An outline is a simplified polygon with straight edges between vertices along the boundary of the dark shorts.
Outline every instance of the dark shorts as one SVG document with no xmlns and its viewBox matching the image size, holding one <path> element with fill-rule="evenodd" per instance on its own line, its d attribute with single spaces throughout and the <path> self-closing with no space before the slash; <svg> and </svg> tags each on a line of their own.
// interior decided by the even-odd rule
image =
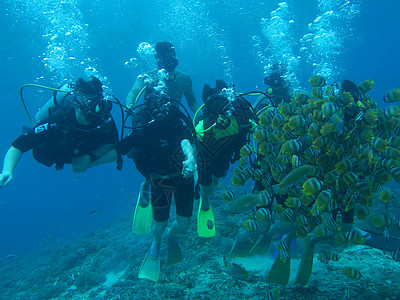
<svg viewBox="0 0 400 300">
<path fill-rule="evenodd" d="M 212 184 L 212 176 L 220 178 L 225 176 L 230 166 L 230 161 L 231 161 L 236 148 L 237 136 L 228 136 L 228 137 L 215 140 L 209 138 L 198 144 L 197 153 L 197 161 L 199 176 L 199 183 L 202 185 L 208 186 Z"/>
<path fill-rule="evenodd" d="M 192 215 L 194 196 L 194 184 L 193 177 L 186 179 L 180 175 L 169 179 L 159 179 L 151 180 L 151 199 L 154 217 L 154 221 L 161 222 L 168 220 L 173 196 L 175 200 L 176 210 L 176 214 L 182 217 L 191 217 Z"/>
<path fill-rule="evenodd" d="M 212 177 L 214 176 L 220 178 L 225 176 L 229 168 L 230 164 L 229 158 L 225 158 L 227 159 L 216 159 L 204 164 L 198 164 L 199 176 L 199 182 L 201 185 L 208 186 L 212 184 Z"/>
</svg>

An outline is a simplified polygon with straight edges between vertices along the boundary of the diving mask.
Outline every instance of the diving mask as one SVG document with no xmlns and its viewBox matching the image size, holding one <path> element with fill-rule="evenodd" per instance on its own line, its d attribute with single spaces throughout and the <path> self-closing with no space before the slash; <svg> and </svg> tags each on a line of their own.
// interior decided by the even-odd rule
<svg viewBox="0 0 400 300">
<path fill-rule="evenodd" d="M 85 95 L 78 91 L 73 91 L 74 101 L 78 106 L 83 113 L 86 120 L 91 123 L 97 123 L 104 122 L 110 119 L 110 114 L 112 107 L 112 101 L 106 100 L 102 97 L 92 95 Z M 87 97 L 91 96 L 93 97 Z"/>
</svg>

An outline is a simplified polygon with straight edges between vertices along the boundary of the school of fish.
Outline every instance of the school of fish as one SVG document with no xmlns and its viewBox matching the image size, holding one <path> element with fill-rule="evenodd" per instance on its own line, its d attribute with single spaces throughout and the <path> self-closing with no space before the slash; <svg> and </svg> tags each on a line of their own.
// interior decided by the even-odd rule
<svg viewBox="0 0 400 300">
<path fill-rule="evenodd" d="M 388 214 L 374 214 L 373 200 L 378 194 L 378 199 L 387 205 L 394 197 L 389 185 L 392 178 L 400 184 L 400 105 L 391 104 L 400 100 L 400 89 L 389 90 L 384 96 L 383 100 L 391 105 L 383 109 L 367 94 L 374 87 L 374 81 L 368 79 L 355 87 L 355 92 L 343 91 L 339 84 L 327 85 L 323 77 L 315 75 L 310 78 L 309 82 L 312 87 L 311 93 L 301 93 L 294 96 L 289 102 L 265 106 L 257 112 L 259 126 L 253 133 L 254 141 L 242 147 L 240 160 L 233 172 L 232 185 L 242 186 L 249 180 L 259 181 L 265 189 L 256 198 L 249 195 L 239 198 L 239 202 L 248 199 L 249 203 L 233 204 L 228 210 L 235 213 L 246 210 L 255 206 L 258 211 L 252 214 L 244 223 L 244 228 L 249 231 L 258 231 L 257 221 L 274 218 L 278 218 L 287 223 L 294 223 L 297 238 L 303 238 L 310 234 L 320 237 L 330 237 L 339 246 L 349 243 L 358 245 L 364 243 L 365 239 L 362 233 L 356 229 L 346 232 L 341 232 L 343 215 L 351 214 L 358 219 L 368 219 L 375 228 L 389 235 L 388 228 L 392 221 Z M 352 279 L 360 279 L 361 275 L 358 270 L 345 266 L 343 273 Z M 338 260 L 330 254 L 319 256 L 320 261 L 326 263 L 330 260 Z M 232 191 L 226 191 L 222 197 L 227 201 L 235 201 Z M 272 200 L 275 194 L 281 194 L 285 200 L 278 202 Z M 394 260 L 399 260 L 399 249 L 393 253 Z M 284 252 L 285 247 L 280 246 L 280 252 Z"/>
</svg>

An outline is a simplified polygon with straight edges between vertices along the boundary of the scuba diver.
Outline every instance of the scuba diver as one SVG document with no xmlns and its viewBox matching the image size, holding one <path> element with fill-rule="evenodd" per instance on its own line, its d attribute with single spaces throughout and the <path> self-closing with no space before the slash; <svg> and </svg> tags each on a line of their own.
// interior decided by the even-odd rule
<svg viewBox="0 0 400 300">
<path fill-rule="evenodd" d="M 253 129 L 255 117 L 250 103 L 242 97 L 235 94 L 232 88 L 228 88 L 227 84 L 221 80 L 217 80 L 215 89 L 205 84 L 202 95 L 204 104 L 202 105 L 203 116 L 196 126 L 196 130 L 200 141 L 197 148 L 199 173 L 200 195 L 200 204 L 198 216 L 198 230 L 199 236 L 208 237 L 215 235 L 214 219 L 209 197 L 217 185 L 220 178 L 225 177 L 230 165 L 240 158 L 240 150 L 247 142 L 248 133 Z"/>
<path fill-rule="evenodd" d="M 177 60 L 174 46 L 168 42 L 160 42 L 155 45 L 156 56 L 154 57 L 158 60 L 157 70 L 153 70 L 138 76 L 133 86 L 126 99 L 126 106 L 130 109 L 134 108 L 143 91 L 151 93 L 154 87 L 161 83 L 166 85 L 167 94 L 172 98 L 180 102 L 184 95 L 189 107 L 193 113 L 197 111 L 197 105 L 192 86 L 192 80 L 187 74 L 175 69 L 178 65 L 178 58 Z M 160 71 L 165 69 L 164 73 Z M 173 105 L 177 105 L 175 102 Z"/>
<path fill-rule="evenodd" d="M 267 221 L 257 222 L 259 229 L 256 233 L 241 229 L 239 231 L 234 244 L 229 254 L 229 257 L 245 257 L 251 254 L 263 254 L 268 250 L 272 237 L 276 232 L 288 230 L 281 221 L 275 224 L 271 223 L 272 219 Z M 287 102 L 291 99 L 290 90 L 290 84 L 285 78 L 285 67 L 279 63 L 275 63 L 270 69 L 270 74 L 264 78 L 264 82 L 268 87 L 267 91 L 259 96 L 253 106 L 257 115 L 269 106 L 273 107 L 277 107 L 279 103 Z M 271 194 L 272 201 L 267 205 L 258 205 L 256 210 L 265 209 L 267 212 L 272 210 L 271 206 L 273 201 L 279 204 L 283 204 L 287 198 L 279 194 Z M 258 152 L 251 166 L 255 171 L 260 171 L 270 173 L 269 167 L 261 168 L 261 163 L 263 156 Z M 261 194 L 266 188 L 261 180 L 256 180 L 252 192 L 254 194 Z M 270 180 L 269 185 L 271 186 L 278 183 L 270 176 Z"/>
<path fill-rule="evenodd" d="M 139 273 L 139 278 L 146 278 L 154 281 L 158 280 L 160 269 L 160 247 L 163 234 L 167 227 L 170 213 L 171 202 L 173 196 L 176 207 L 176 219 L 167 231 L 167 266 L 182 262 L 182 255 L 175 236 L 186 231 L 190 224 L 192 214 L 194 198 L 194 177 L 197 167 L 192 145 L 194 133 L 191 122 L 185 114 L 181 112 L 173 100 L 164 93 L 154 89 L 153 92 L 145 95 L 144 104 L 135 107 L 132 116 L 133 127 L 131 133 L 120 142 L 116 148 L 119 153 L 133 159 L 137 169 L 146 179 L 142 185 L 135 211 L 134 224 L 140 224 L 150 229 L 151 225 L 151 210 L 154 216 L 154 225 L 152 231 L 154 238 L 151 246 L 144 260 Z M 138 232 L 134 229 L 135 233 L 147 233 L 147 230 Z"/>
<path fill-rule="evenodd" d="M 50 116 L 53 111 L 59 108 L 59 107 L 67 97 L 74 89 L 89 95 L 94 94 L 97 98 L 102 99 L 103 97 L 102 82 L 97 78 L 92 75 L 87 83 L 83 78 L 79 78 L 73 83 L 70 82 L 65 84 L 54 90 L 53 95 L 37 113 L 35 116 L 35 121 L 39 122 Z M 111 111 L 111 102 L 104 102 L 110 106 L 109 108 Z"/>
<path fill-rule="evenodd" d="M 282 102 L 287 102 L 291 99 L 290 90 L 290 83 L 286 80 L 284 75 L 285 71 L 284 67 L 281 64 L 277 63 L 272 66 L 270 70 L 270 74 L 264 78 L 264 82 L 268 87 L 266 93 L 269 97 L 265 95 L 260 95 L 253 107 L 257 110 L 262 103 L 266 101 L 270 102 L 273 101 L 272 105 L 275 106 Z"/>
<path fill-rule="evenodd" d="M 16 139 L 5 155 L 3 169 L 0 175 L 0 186 L 6 186 L 13 180 L 13 172 L 22 154 L 32 149 L 34 159 L 45 166 L 49 167 L 55 164 L 56 170 L 61 170 L 65 164 L 71 164 L 74 172 L 83 172 L 91 167 L 110 162 L 117 158 L 111 150 L 118 141 L 118 131 L 110 113 L 112 106 L 111 102 L 103 98 L 102 83 L 95 77 L 91 77 L 89 82 L 81 78 L 63 87 L 65 88 L 54 94 L 52 104 L 48 103 L 46 109 L 40 117 L 40 121 L 30 130 Z"/>
</svg>

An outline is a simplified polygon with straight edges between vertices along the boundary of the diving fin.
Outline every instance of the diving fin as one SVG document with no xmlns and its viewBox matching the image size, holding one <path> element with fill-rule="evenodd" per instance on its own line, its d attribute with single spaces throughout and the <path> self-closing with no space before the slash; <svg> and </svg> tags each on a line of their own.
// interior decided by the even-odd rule
<svg viewBox="0 0 400 300">
<path fill-rule="evenodd" d="M 200 197 L 200 201 L 198 212 L 197 220 L 197 224 L 198 236 L 207 238 L 215 236 L 216 233 L 215 228 L 214 216 L 211 205 L 210 203 L 209 210 L 205 211 L 201 209 L 202 205 L 202 198 Z"/>
<path fill-rule="evenodd" d="M 142 263 L 141 267 L 139 271 L 138 277 L 148 279 L 157 282 L 159 277 L 160 271 L 160 255 L 158 255 L 156 259 L 153 260 L 149 255 L 150 251 L 151 250 L 149 250 L 144 259 Z"/>
<path fill-rule="evenodd" d="M 365 245 L 382 250 L 389 251 L 387 252 L 392 252 L 399 248 L 400 246 L 400 239 L 395 237 L 390 237 L 386 239 L 383 234 L 363 229 L 357 229 L 360 230 L 363 234 L 363 236 L 367 233 L 369 237 L 365 239 L 364 245 Z"/>
<path fill-rule="evenodd" d="M 256 255 L 262 255 L 266 254 L 269 248 L 272 238 L 272 236 L 266 234 L 262 234 L 255 243 L 251 249 L 250 248 L 249 254 Z"/>
<path fill-rule="evenodd" d="M 235 241 L 234 246 L 233 244 L 232 248 L 229 253 L 228 258 L 241 257 L 247 257 L 249 253 L 251 247 L 249 242 L 248 239 L 241 237 L 243 238 L 240 238 L 240 234 L 238 234 Z"/>
<path fill-rule="evenodd" d="M 278 255 L 272 266 L 266 281 L 268 282 L 266 283 L 279 284 L 285 286 L 288 284 L 290 275 L 290 258 L 285 262 L 284 263 Z"/>
<path fill-rule="evenodd" d="M 295 281 L 295 285 L 305 286 L 308 282 L 310 278 L 312 273 L 313 263 L 314 249 L 316 244 L 324 240 L 328 241 L 330 237 L 324 237 L 318 238 L 316 237 L 312 238 L 307 235 L 304 239 L 304 248 L 299 268 L 296 277 Z"/>
<path fill-rule="evenodd" d="M 183 261 L 183 257 L 178 243 L 173 237 L 172 239 L 168 239 L 167 246 L 167 257 L 166 266 L 169 267 L 175 264 L 179 263 Z"/>
<path fill-rule="evenodd" d="M 134 215 L 133 221 L 132 232 L 138 234 L 145 234 L 150 233 L 152 225 L 152 207 L 149 199 L 147 199 L 143 192 L 145 187 L 148 188 L 148 182 L 146 181 L 141 184 L 141 186 L 137 202 Z M 141 202 L 146 202 L 148 206 L 142 207 Z"/>
<path fill-rule="evenodd" d="M 279 284 L 283 286 L 285 286 L 288 284 L 290 276 L 291 260 L 290 258 L 291 254 L 291 246 L 292 242 L 295 237 L 291 237 L 287 238 L 286 243 L 288 245 L 287 249 L 287 253 L 288 257 L 286 262 L 281 259 L 281 254 L 278 255 L 275 260 L 266 279 L 267 283 Z"/>
</svg>

